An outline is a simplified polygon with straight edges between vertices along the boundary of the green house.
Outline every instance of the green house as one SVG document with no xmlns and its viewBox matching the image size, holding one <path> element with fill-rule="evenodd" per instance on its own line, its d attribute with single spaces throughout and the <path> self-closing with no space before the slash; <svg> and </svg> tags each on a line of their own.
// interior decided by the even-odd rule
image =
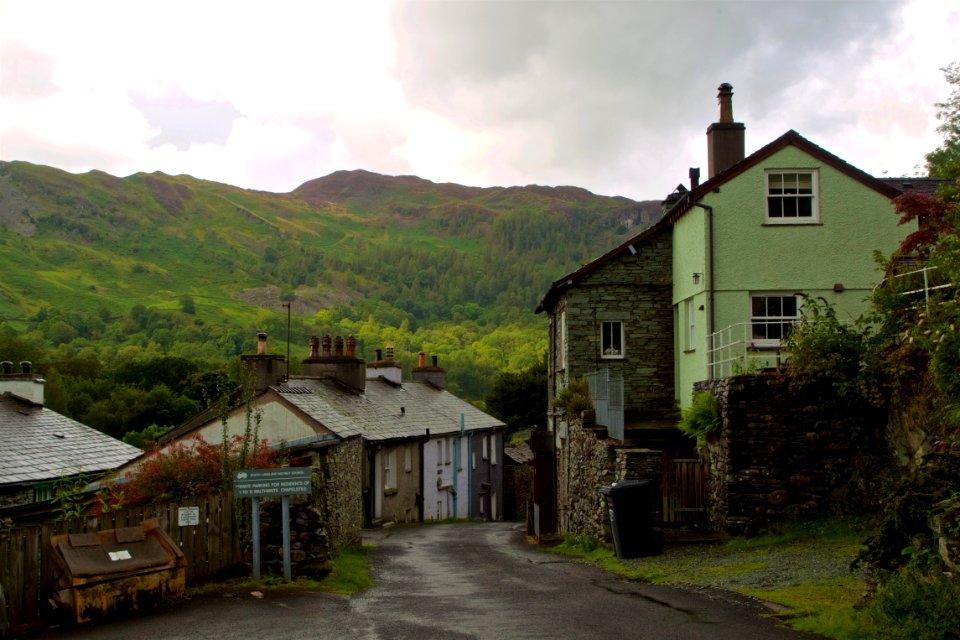
<svg viewBox="0 0 960 640">
<path fill-rule="evenodd" d="M 549 314 L 549 377 L 551 398 L 572 379 L 598 373 L 622 383 L 622 389 L 605 392 L 620 406 L 598 408 L 597 422 L 622 420 L 623 425 L 611 426 L 610 435 L 640 433 L 676 420 L 677 409 L 689 405 L 694 382 L 757 371 L 777 364 L 786 331 L 799 317 L 805 300 L 821 298 L 834 305 L 841 320 L 854 320 L 867 309 L 870 292 L 882 278 L 873 257 L 876 250 L 889 255 L 912 228 L 900 225 L 891 200 L 908 188 L 922 188 L 924 179 L 876 179 L 791 130 L 746 157 L 744 151 L 744 125 L 732 119 L 732 86 L 723 83 L 719 89 L 720 118 L 707 129 L 708 177 L 700 184 L 699 169 L 691 169 L 689 186 L 679 185 L 664 202 L 661 221 L 573 273 L 554 282 L 536 310 Z M 552 416 L 554 426 L 562 430 L 558 416 Z"/>
</svg>

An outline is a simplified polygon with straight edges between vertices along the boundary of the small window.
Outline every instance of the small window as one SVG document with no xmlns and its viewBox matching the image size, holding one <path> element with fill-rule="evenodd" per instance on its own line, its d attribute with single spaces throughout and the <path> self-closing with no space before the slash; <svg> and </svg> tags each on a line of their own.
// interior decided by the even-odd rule
<svg viewBox="0 0 960 640">
<path fill-rule="evenodd" d="M 603 358 L 623 358 L 624 351 L 623 334 L 623 326 L 622 322 L 603 321 L 601 324 L 601 354 Z"/>
<path fill-rule="evenodd" d="M 445 447 L 445 464 L 450 465 L 452 457 L 451 450 L 451 439 L 447 438 L 448 439 L 444 439 Z"/>
<path fill-rule="evenodd" d="M 685 350 L 689 352 L 694 351 L 696 347 L 696 317 L 695 313 L 694 298 L 689 298 L 684 303 L 685 329 Z"/>
<path fill-rule="evenodd" d="M 392 449 L 384 458 L 384 489 L 387 491 L 395 490 L 397 488 L 396 465 L 396 460 L 397 454 L 395 449 Z"/>
<path fill-rule="evenodd" d="M 34 502 L 41 502 L 51 500 L 53 499 L 53 484 L 47 483 L 43 484 L 34 485 L 33 490 L 34 498 Z"/>
<path fill-rule="evenodd" d="M 788 334 L 794 323 L 799 320 L 799 304 L 797 295 L 767 294 L 756 294 L 751 296 L 751 338 L 754 345 L 760 347 L 777 347 Z"/>
<path fill-rule="evenodd" d="M 767 173 L 767 223 L 788 224 L 818 222 L 817 183 L 817 173 L 812 171 L 778 171 Z"/>
<path fill-rule="evenodd" d="M 497 465 L 498 441 L 498 434 L 494 433 L 491 437 L 491 448 L 490 455 L 491 465 Z"/>
<path fill-rule="evenodd" d="M 412 472 L 412 448 L 410 445 L 406 445 L 404 452 L 404 466 L 406 474 Z"/>
<path fill-rule="evenodd" d="M 477 466 L 477 452 L 473 451 L 471 455 L 472 463 L 472 469 L 476 470 Z"/>
<path fill-rule="evenodd" d="M 489 436 L 482 436 L 482 459 L 486 461 L 489 457 Z"/>
<path fill-rule="evenodd" d="M 443 440 L 437 440 L 437 466 L 442 466 L 444 462 Z"/>
</svg>

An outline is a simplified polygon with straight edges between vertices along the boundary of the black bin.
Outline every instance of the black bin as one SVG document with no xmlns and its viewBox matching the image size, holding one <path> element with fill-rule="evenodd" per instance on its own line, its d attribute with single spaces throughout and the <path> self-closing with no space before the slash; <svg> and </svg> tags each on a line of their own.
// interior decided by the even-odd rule
<svg viewBox="0 0 960 640">
<path fill-rule="evenodd" d="M 660 535 L 655 526 L 658 498 L 657 487 L 652 480 L 627 480 L 601 488 L 600 492 L 606 499 L 616 554 L 618 558 L 633 558 L 645 556 L 658 555 L 662 552 L 662 543 Z"/>
</svg>

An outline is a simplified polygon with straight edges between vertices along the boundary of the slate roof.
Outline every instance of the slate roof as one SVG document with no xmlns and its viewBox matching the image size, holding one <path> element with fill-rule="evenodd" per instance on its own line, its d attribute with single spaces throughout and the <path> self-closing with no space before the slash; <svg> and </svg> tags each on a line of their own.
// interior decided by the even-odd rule
<svg viewBox="0 0 960 640">
<path fill-rule="evenodd" d="M 63 475 L 74 475 L 81 469 L 85 473 L 111 470 L 142 454 L 141 450 L 39 405 L 23 401 L 11 394 L 0 394 L 0 485 L 33 483 L 58 479 Z"/>
<path fill-rule="evenodd" d="M 399 385 L 381 379 L 367 380 L 364 393 L 359 394 L 348 391 L 334 382 L 309 379 L 292 379 L 285 385 L 272 388 L 285 400 L 343 439 L 359 435 L 370 441 L 379 441 L 424 436 L 429 428 L 431 435 L 459 432 L 460 426 L 460 414 L 464 415 L 464 431 L 505 427 L 504 423 L 483 412 L 445 390 L 439 389 L 428 383 L 407 381 Z"/>
</svg>

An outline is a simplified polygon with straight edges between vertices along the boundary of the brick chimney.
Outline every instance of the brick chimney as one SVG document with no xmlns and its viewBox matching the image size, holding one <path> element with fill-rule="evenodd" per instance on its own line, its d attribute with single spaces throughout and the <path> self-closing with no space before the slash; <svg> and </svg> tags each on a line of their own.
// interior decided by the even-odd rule
<svg viewBox="0 0 960 640">
<path fill-rule="evenodd" d="M 366 380 L 375 380 L 381 377 L 390 382 L 398 385 L 402 383 L 402 366 L 395 358 L 394 349 L 392 345 L 387 345 L 385 350 L 376 349 L 376 359 L 372 362 L 367 363 L 366 368 Z"/>
<path fill-rule="evenodd" d="M 28 361 L 20 362 L 21 371 L 15 373 L 13 361 L 3 361 L 0 365 L 0 395 L 9 394 L 30 403 L 42 406 L 44 402 L 44 390 L 45 380 L 32 374 L 32 363 Z"/>
<path fill-rule="evenodd" d="M 445 388 L 445 371 L 438 366 L 438 356 L 431 356 L 431 365 L 427 367 L 426 360 L 426 353 L 420 352 L 418 367 L 413 369 L 412 375 L 415 382 L 426 382 L 439 389 Z"/>
<path fill-rule="evenodd" d="M 732 105 L 733 87 L 727 83 L 722 83 L 718 88 L 719 120 L 709 126 L 707 130 L 708 154 L 708 179 L 714 177 L 745 158 L 745 127 L 743 123 L 734 122 Z"/>
<path fill-rule="evenodd" d="M 363 392 L 365 388 L 365 370 L 364 361 L 356 356 L 356 340 L 352 335 L 345 339 L 340 336 L 333 338 L 327 335 L 320 340 L 315 336 L 310 339 L 310 356 L 303 361 L 303 374 L 304 378 L 331 379 L 359 392 Z M 318 354 L 318 345 L 320 349 Z"/>
<path fill-rule="evenodd" d="M 281 355 L 268 355 L 267 350 L 267 334 L 260 332 L 258 336 L 256 355 L 241 355 L 241 367 L 243 378 L 242 383 L 253 388 L 256 394 L 272 386 L 277 385 L 286 378 L 286 364 L 285 357 Z"/>
</svg>

